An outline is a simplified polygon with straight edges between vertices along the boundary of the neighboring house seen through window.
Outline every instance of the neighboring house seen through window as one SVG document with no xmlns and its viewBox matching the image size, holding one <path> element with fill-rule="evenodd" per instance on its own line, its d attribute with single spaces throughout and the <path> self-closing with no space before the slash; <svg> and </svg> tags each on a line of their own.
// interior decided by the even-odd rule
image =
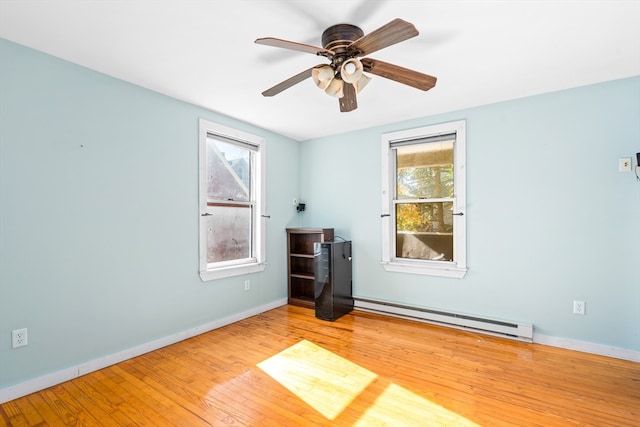
<svg viewBox="0 0 640 427">
<path fill-rule="evenodd" d="M 264 189 L 263 166 L 264 152 L 264 142 L 262 138 L 219 125 L 202 119 L 200 125 L 200 273 L 203 280 L 207 280 L 264 270 L 264 232 L 262 212 Z"/>
<path fill-rule="evenodd" d="M 382 194 L 383 253 L 382 262 L 385 270 L 452 277 L 463 277 L 466 271 L 465 173 L 465 121 L 450 123 L 384 134 L 382 138 L 383 183 Z"/>
</svg>

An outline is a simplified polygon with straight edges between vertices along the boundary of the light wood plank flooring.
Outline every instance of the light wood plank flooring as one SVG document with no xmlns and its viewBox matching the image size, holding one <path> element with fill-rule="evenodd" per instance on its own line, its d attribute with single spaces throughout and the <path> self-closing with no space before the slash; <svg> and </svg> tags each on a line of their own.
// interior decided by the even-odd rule
<svg viewBox="0 0 640 427">
<path fill-rule="evenodd" d="M 333 322 L 317 320 L 312 309 L 285 306 L 124 362 L 4 404 L 0 406 L 0 426 L 8 426 L 385 426 L 640 426 L 640 364 L 534 344 L 528 344 L 356 311 Z"/>
</svg>

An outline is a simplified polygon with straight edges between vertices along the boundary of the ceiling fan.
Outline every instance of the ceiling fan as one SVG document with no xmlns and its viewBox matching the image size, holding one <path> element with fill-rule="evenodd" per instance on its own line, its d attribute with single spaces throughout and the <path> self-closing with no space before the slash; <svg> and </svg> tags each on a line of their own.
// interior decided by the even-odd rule
<svg viewBox="0 0 640 427">
<path fill-rule="evenodd" d="M 397 18 L 366 35 L 359 27 L 349 24 L 337 24 L 326 29 L 322 35 L 323 48 L 315 46 L 271 37 L 259 38 L 254 43 L 299 51 L 325 57 L 330 60 L 330 64 L 321 64 L 310 68 L 264 91 L 262 95 L 268 97 L 273 96 L 311 77 L 316 85 L 330 95 L 339 98 L 340 111 L 345 112 L 354 111 L 357 107 L 356 95 L 371 79 L 364 72 L 376 75 L 426 91 L 434 87 L 437 79 L 429 75 L 371 58 L 360 58 L 374 52 L 416 36 L 419 34 L 414 25 L 401 19 Z"/>
</svg>

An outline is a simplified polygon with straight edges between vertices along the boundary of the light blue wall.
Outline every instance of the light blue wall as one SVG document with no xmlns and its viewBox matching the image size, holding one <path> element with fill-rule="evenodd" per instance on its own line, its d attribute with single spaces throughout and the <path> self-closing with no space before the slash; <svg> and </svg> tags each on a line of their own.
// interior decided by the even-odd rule
<svg viewBox="0 0 640 427">
<path fill-rule="evenodd" d="M 0 388 L 69 367 L 279 300 L 286 299 L 286 242 L 284 229 L 298 220 L 290 198 L 299 192 L 297 177 L 300 143 L 5 41 L 0 42 Z M 203 283 L 198 276 L 198 121 L 200 117 L 266 137 L 268 214 L 267 231 L 268 266 L 263 273 Z M 28 327 L 29 346 L 11 350 L 11 330 Z M 243 291 L 244 279 L 251 279 L 251 292 Z"/>
<path fill-rule="evenodd" d="M 617 173 L 617 160 L 640 151 L 640 78 L 632 78 L 299 143 L 252 126 L 129 84 L 0 39 L 0 389 L 276 301 L 286 297 L 286 226 L 330 226 L 340 235 L 354 240 L 354 284 L 357 295 L 532 322 L 543 334 L 640 350 L 640 186 L 629 173 Z M 455 280 L 384 272 L 380 266 L 380 133 L 459 119 L 467 119 L 468 213 L 469 273 L 465 279 Z M 198 276 L 197 128 L 200 117 L 264 136 L 267 140 L 268 265 L 264 273 L 203 283 Z M 10 331 L 28 327 L 30 345 L 12 351 Z M 587 316 L 571 315 L 572 299 L 587 300 Z M 305 214 L 295 214 L 290 198 L 297 195 L 308 205 Z M 251 278 L 252 291 L 243 292 L 244 279 Z"/>
<path fill-rule="evenodd" d="M 303 225 L 334 227 L 337 233 L 354 241 L 354 293 L 360 296 L 533 323 L 539 334 L 640 351 L 640 184 L 632 173 L 618 173 L 618 158 L 635 156 L 640 150 L 640 78 L 635 77 L 415 120 L 304 142 L 301 151 L 301 198 L 307 202 Z M 468 276 L 461 280 L 386 272 L 381 267 L 380 137 L 382 133 L 462 119 L 467 121 Z M 586 300 L 587 316 L 572 315 L 572 300 Z M 365 93 L 360 102 L 366 108 Z"/>
</svg>

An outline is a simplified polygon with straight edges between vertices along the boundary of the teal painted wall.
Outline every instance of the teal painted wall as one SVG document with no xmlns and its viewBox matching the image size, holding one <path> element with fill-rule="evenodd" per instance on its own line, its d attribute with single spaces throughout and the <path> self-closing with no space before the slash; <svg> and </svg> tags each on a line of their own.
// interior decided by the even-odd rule
<svg viewBox="0 0 640 427">
<path fill-rule="evenodd" d="M 341 236 L 354 240 L 354 284 L 356 295 L 532 322 L 540 333 L 640 351 L 640 186 L 631 174 L 617 172 L 617 160 L 640 151 L 640 78 L 633 78 L 414 120 L 300 143 L 236 120 L 190 105 L 0 39 L 0 389 L 286 298 L 286 226 L 330 226 Z M 468 253 L 469 274 L 460 280 L 384 272 L 380 265 L 380 134 L 385 132 L 461 119 L 467 119 Z M 267 264 L 264 273 L 203 283 L 198 276 L 197 131 L 200 117 L 267 138 Z M 29 328 L 29 346 L 11 350 L 11 329 Z M 572 299 L 587 300 L 587 316 L 571 315 Z M 290 202 L 294 195 L 307 203 L 307 211 L 297 215 Z M 367 113 L 365 93 L 357 114 Z M 243 291 L 244 279 L 251 278 L 252 291 Z"/>
<path fill-rule="evenodd" d="M 640 77 L 635 77 L 393 124 L 304 142 L 301 151 L 301 196 L 308 206 L 303 215 L 303 225 L 334 227 L 337 234 L 354 241 L 354 293 L 359 296 L 533 323 L 538 334 L 640 351 L 640 184 L 632 173 L 618 173 L 618 158 L 635 156 L 640 150 Z M 468 275 L 462 280 L 385 272 L 381 266 L 381 201 L 380 142 L 382 133 L 463 119 L 467 121 L 467 185 Z M 572 314 L 573 299 L 586 300 L 586 317 Z M 366 114 L 366 93 L 362 94 L 360 114 Z"/>
<path fill-rule="evenodd" d="M 286 298 L 286 242 L 284 229 L 299 220 L 290 202 L 298 192 L 297 175 L 300 143 L 266 131 L 0 39 L 0 388 L 15 384 Z M 198 274 L 198 118 L 203 118 L 266 137 L 267 210 L 271 217 L 267 222 L 268 265 L 263 273 L 202 283 Z M 11 330 L 28 327 L 29 346 L 11 350 Z M 243 291 L 244 279 L 251 279 L 251 292 Z"/>
</svg>

